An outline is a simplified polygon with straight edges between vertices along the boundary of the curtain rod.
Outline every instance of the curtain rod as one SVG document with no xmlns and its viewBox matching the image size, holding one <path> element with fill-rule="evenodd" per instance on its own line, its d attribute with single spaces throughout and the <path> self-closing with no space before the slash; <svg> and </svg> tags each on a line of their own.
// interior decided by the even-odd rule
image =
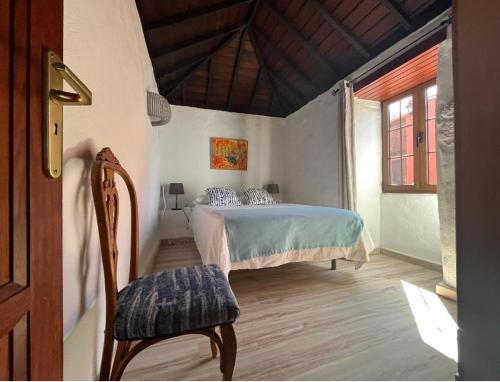
<svg viewBox="0 0 500 382">
<path fill-rule="evenodd" d="M 451 16 L 449 13 L 448 16 L 432 29 L 427 32 L 409 44 L 403 47 L 389 56 L 365 71 L 354 78 L 346 81 L 347 86 L 350 86 L 361 79 L 366 77 L 404 53 L 406 51 L 412 48 L 431 36 L 440 30 L 446 27 L 451 24 Z M 334 97 L 340 90 L 340 88 L 334 88 L 331 92 Z"/>
</svg>

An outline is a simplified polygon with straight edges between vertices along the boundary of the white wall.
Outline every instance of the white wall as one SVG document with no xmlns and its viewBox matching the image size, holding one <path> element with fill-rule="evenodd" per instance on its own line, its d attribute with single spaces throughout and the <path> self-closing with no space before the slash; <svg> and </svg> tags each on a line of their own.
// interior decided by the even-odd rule
<svg viewBox="0 0 500 382">
<path fill-rule="evenodd" d="M 358 207 L 359 212 L 365 219 L 367 226 L 376 246 L 413 257 L 440 264 L 441 258 L 439 220 L 436 194 L 407 194 L 387 193 L 381 194 L 381 165 L 382 161 L 381 136 L 381 114 L 380 103 L 356 99 L 355 106 L 356 144 Z M 378 224 L 375 224 L 378 216 Z"/>
<path fill-rule="evenodd" d="M 381 119 L 380 103 L 371 101 L 355 99 L 356 160 L 358 209 L 376 246 L 436 263 L 441 263 L 437 198 L 435 194 L 382 194 L 381 189 L 382 176 Z M 337 122 L 337 98 L 327 91 L 287 118 L 287 125 L 285 131 L 285 160 L 286 176 L 283 186 L 285 199 L 291 202 L 332 206 L 338 205 L 338 155 L 337 151 L 338 137 L 335 126 Z"/>
<path fill-rule="evenodd" d="M 326 92 L 286 118 L 285 151 L 285 181 L 283 186 L 284 198 L 287 202 L 329 206 L 336 206 L 340 204 L 338 183 L 339 165 L 337 148 L 339 137 L 336 129 L 338 108 L 337 103 L 337 98 Z"/>
<path fill-rule="evenodd" d="M 381 247 L 386 249 L 404 254 L 438 264 L 441 264 L 441 255 L 439 221 L 438 213 L 437 194 L 394 194 L 384 193 L 381 199 Z"/>
<path fill-rule="evenodd" d="M 296 112 L 286 118 L 285 141 L 285 179 L 283 187 L 285 200 L 290 202 L 329 206 L 336 206 L 340 205 L 338 175 L 339 165 L 337 120 L 338 112 L 338 98 L 327 91 Z M 376 247 L 380 247 L 380 223 L 381 161 L 380 104 L 375 102 L 355 100 L 356 162 L 358 197 L 358 210 L 363 219 Z"/>
<path fill-rule="evenodd" d="M 161 182 L 167 185 L 173 182 L 183 182 L 185 194 L 179 196 L 179 205 L 191 204 L 194 199 L 209 186 L 230 186 L 236 189 L 243 186 L 256 186 L 261 187 L 271 182 L 276 182 L 281 185 L 282 173 L 284 119 L 180 106 L 172 106 L 172 119 L 170 123 L 160 128 L 161 162 Z M 248 171 L 216 170 L 210 169 L 209 137 L 239 138 L 248 140 Z M 182 213 L 166 210 L 161 237 L 180 237 L 192 235 L 185 228 L 185 219 Z M 167 195 L 167 204 L 170 209 L 175 205 L 175 195 Z"/>
<path fill-rule="evenodd" d="M 158 129 L 151 126 L 146 109 L 146 90 L 157 91 L 151 63 L 147 51 L 136 7 L 134 0 L 66 0 L 64 6 L 64 61 L 85 83 L 93 92 L 93 105 L 84 107 L 65 108 L 64 115 L 63 234 L 64 268 L 64 331 L 66 338 L 64 346 L 64 379 L 94 379 L 100 358 L 104 320 L 104 289 L 97 228 L 90 186 L 90 167 L 97 151 L 106 146 L 111 147 L 117 157 L 128 171 L 136 186 L 139 206 L 141 263 L 145 265 L 152 257 L 158 242 L 157 232 L 159 195 L 159 154 Z M 129 248 L 129 222 L 130 212 L 124 188 L 119 184 L 121 199 L 118 237 L 120 256 L 118 273 L 120 285 L 124 284 L 128 276 Z"/>
<path fill-rule="evenodd" d="M 371 236 L 376 249 L 381 247 L 381 210 L 380 199 L 382 191 L 381 185 L 382 181 L 381 154 L 382 155 L 381 121 L 380 102 L 355 99 L 354 108 L 354 114 L 356 149 L 356 164 L 357 208 L 360 215 L 364 218 L 365 224 Z"/>
</svg>

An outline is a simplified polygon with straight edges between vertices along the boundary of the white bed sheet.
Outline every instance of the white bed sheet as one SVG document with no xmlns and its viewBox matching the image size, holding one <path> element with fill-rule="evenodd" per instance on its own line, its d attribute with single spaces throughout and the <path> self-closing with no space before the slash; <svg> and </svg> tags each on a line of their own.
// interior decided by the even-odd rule
<svg viewBox="0 0 500 382">
<path fill-rule="evenodd" d="M 196 244 L 204 264 L 218 264 L 227 275 L 230 270 L 247 269 L 256 269 L 277 266 L 292 262 L 313 261 L 323 261 L 344 258 L 356 263 L 356 269 L 369 260 L 369 254 L 374 250 L 374 245 L 368 232 L 364 229 L 356 245 L 352 247 L 327 247 L 311 249 L 303 249 L 285 252 L 268 256 L 264 256 L 237 262 L 231 262 L 225 226 L 223 216 L 216 214 L 217 210 L 238 209 L 273 208 L 282 208 L 291 206 L 291 204 L 277 204 L 279 205 L 243 206 L 229 206 L 217 207 L 205 205 L 196 205 L 191 214 L 190 222 Z"/>
</svg>

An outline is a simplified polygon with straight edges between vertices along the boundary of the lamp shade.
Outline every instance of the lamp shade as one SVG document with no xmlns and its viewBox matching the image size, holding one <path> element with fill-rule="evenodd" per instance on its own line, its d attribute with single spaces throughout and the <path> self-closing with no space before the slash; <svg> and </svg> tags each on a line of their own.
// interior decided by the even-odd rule
<svg viewBox="0 0 500 382">
<path fill-rule="evenodd" d="M 267 187 L 267 191 L 271 194 L 279 194 L 279 188 L 278 184 L 269 184 Z"/>
<path fill-rule="evenodd" d="M 169 194 L 177 195 L 181 194 L 185 194 L 184 193 L 183 183 L 170 183 L 169 188 Z"/>
</svg>

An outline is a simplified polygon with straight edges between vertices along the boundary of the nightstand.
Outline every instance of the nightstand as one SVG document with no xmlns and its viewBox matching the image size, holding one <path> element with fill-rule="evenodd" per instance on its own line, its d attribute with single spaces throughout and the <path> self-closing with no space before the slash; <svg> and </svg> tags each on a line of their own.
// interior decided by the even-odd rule
<svg viewBox="0 0 500 382">
<path fill-rule="evenodd" d="M 192 231 L 189 227 L 188 219 L 185 214 L 183 210 L 175 210 L 167 209 L 163 211 L 160 217 L 160 238 L 163 239 L 181 238 L 192 237 L 193 235 Z"/>
</svg>

